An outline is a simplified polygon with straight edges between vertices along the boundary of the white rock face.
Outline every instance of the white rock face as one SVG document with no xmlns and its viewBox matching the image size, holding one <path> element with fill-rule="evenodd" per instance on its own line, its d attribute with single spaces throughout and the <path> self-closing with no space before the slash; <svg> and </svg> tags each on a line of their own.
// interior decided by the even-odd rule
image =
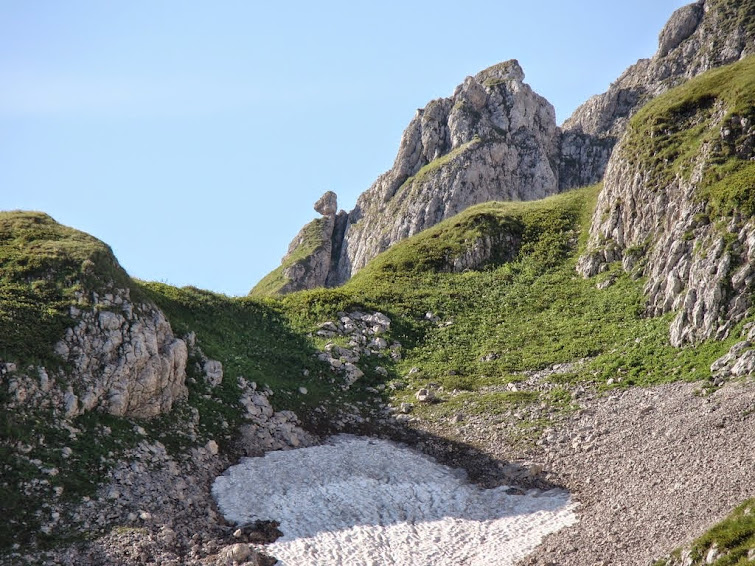
<svg viewBox="0 0 755 566">
<path fill-rule="evenodd" d="M 165 316 L 155 305 L 147 304 L 135 305 L 130 300 L 128 290 L 119 290 L 111 295 L 96 298 L 96 303 L 91 310 L 72 309 L 72 316 L 80 322 L 74 327 L 68 329 L 64 338 L 55 347 L 56 352 L 72 365 L 71 378 L 76 395 L 66 400 L 66 409 L 70 414 L 99 407 L 112 414 L 121 416 L 150 417 L 170 410 L 176 400 L 184 398 L 189 394 L 185 384 L 187 355 L 187 347 L 184 341 L 175 337 Z"/>
<path fill-rule="evenodd" d="M 718 151 L 706 143 L 696 156 L 689 178 L 679 173 L 667 183 L 658 184 L 653 169 L 625 156 L 624 145 L 630 142 L 631 130 L 622 140 L 611 158 L 592 221 L 588 251 L 579 261 L 578 270 L 587 277 L 606 269 L 611 261 L 621 261 L 625 270 L 649 277 L 645 288 L 648 314 L 655 316 L 674 311 L 678 312 L 670 328 L 670 342 L 676 346 L 712 338 L 722 339 L 747 314 L 755 281 L 755 219 L 746 217 L 736 210 L 729 218 L 708 219 L 705 199 L 698 198 L 703 177 Z M 732 138 L 729 151 L 745 162 L 755 157 L 755 125 L 745 118 L 727 115 L 726 109 L 719 107 L 706 119 L 702 113 L 699 121 L 719 139 Z M 726 135 L 735 130 L 738 136 Z"/>
<path fill-rule="evenodd" d="M 449 98 L 432 101 L 418 112 L 403 134 L 394 166 L 361 195 L 349 216 L 337 261 L 328 278 L 328 285 L 342 284 L 377 254 L 394 244 L 476 204 L 493 200 L 533 200 L 558 192 L 558 169 L 559 135 L 553 107 L 523 82 L 524 74 L 517 61 L 513 60 L 492 67 L 466 79 Z"/>
<path fill-rule="evenodd" d="M 355 564 L 456 566 L 460 564 L 495 566 L 512 565 L 533 550 L 545 535 L 576 522 L 575 506 L 564 491 L 541 492 L 533 491 L 525 495 L 508 495 L 506 486 L 485 491 L 468 483 L 461 472 L 445 467 L 407 447 L 375 439 L 339 436 L 325 445 L 284 452 L 269 453 L 262 458 L 248 458 L 215 480 L 212 490 L 222 514 L 230 521 L 243 524 L 258 520 L 278 520 L 284 536 L 266 548 L 285 565 L 316 564 L 320 566 Z"/>
</svg>

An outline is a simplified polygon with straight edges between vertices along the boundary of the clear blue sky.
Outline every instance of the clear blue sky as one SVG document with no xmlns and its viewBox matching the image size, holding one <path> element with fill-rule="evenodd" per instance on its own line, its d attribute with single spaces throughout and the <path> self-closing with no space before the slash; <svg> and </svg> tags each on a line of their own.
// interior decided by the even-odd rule
<svg viewBox="0 0 755 566">
<path fill-rule="evenodd" d="M 377 176 L 392 165 L 402 132 L 416 110 L 434 98 L 449 96 L 464 77 L 503 60 L 518 58 L 532 87 L 555 106 L 560 124 L 587 97 L 603 91 L 628 65 L 655 52 L 658 32 L 673 11 L 687 0 L 476 2 L 464 7 L 459 1 L 289 2 L 162 0 L 97 1 L 0 0 L 0 210 L 32 209 L 45 211 L 61 222 L 90 233 L 109 243 L 131 276 L 243 295 L 279 262 L 300 227 L 317 215 L 311 206 L 326 189 L 338 193 L 340 207 L 349 210 Z"/>
</svg>

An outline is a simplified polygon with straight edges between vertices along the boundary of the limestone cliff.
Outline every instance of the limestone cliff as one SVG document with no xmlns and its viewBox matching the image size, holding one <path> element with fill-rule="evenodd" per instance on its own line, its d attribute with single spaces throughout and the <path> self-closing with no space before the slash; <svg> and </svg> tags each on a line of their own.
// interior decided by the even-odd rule
<svg viewBox="0 0 755 566">
<path fill-rule="evenodd" d="M 145 302 L 132 302 L 128 289 L 120 289 L 101 297 L 94 293 L 86 308 L 71 306 L 71 316 L 78 323 L 67 330 L 64 338 L 56 344 L 55 351 L 71 368 L 67 374 L 72 387 L 67 398 L 67 413 L 71 415 L 96 408 L 120 416 L 151 417 L 170 410 L 174 402 L 186 398 L 188 393 L 185 383 L 187 356 L 187 347 L 185 341 L 175 337 L 165 316 L 155 305 Z"/>
<path fill-rule="evenodd" d="M 705 74 L 651 102 L 630 121 L 629 127 L 610 160 L 593 219 L 587 253 L 580 260 L 578 270 L 588 277 L 608 268 L 611 262 L 621 261 L 627 271 L 646 277 L 647 310 L 651 316 L 676 311 L 670 334 L 671 344 L 695 343 L 710 337 L 723 338 L 747 313 L 755 279 L 755 200 L 755 56 Z"/>
<path fill-rule="evenodd" d="M 335 286 L 345 282 L 375 256 L 393 244 L 458 213 L 472 205 L 491 200 L 527 200 L 540 198 L 570 188 L 592 184 L 602 179 L 609 159 L 631 116 L 648 101 L 692 77 L 755 52 L 755 0 L 702 0 L 676 10 L 660 33 L 658 50 L 652 58 L 640 60 L 624 72 L 607 91 L 588 100 L 558 130 L 551 105 L 524 83 L 524 73 L 516 61 L 505 62 L 467 78 L 449 98 L 435 100 L 419 111 L 404 132 L 394 166 L 360 196 L 353 211 L 336 216 L 335 210 L 305 227 L 292 243 L 283 265 L 254 287 L 253 294 L 283 293 L 320 286 Z"/>
<path fill-rule="evenodd" d="M 517 61 L 513 60 L 489 68 L 463 81 L 449 98 L 434 100 L 418 111 L 403 134 L 394 166 L 360 196 L 353 211 L 335 216 L 335 208 L 304 228 L 292 243 L 282 265 L 258 284 L 252 293 L 285 292 L 325 285 L 332 286 L 342 284 L 376 255 L 390 246 L 476 204 L 493 200 L 533 200 L 557 193 L 559 185 L 558 171 L 559 135 L 553 107 L 524 82 L 524 74 Z"/>
<path fill-rule="evenodd" d="M 563 133 L 560 168 L 561 189 L 565 189 L 595 183 L 602 178 L 614 145 L 626 129 L 629 118 L 650 100 L 685 81 L 707 70 L 734 62 L 747 55 L 755 53 L 755 0 L 702 0 L 676 10 L 659 35 L 659 48 L 652 58 L 640 60 L 629 68 L 602 94 L 594 96 L 580 106 L 562 126 Z"/>
</svg>

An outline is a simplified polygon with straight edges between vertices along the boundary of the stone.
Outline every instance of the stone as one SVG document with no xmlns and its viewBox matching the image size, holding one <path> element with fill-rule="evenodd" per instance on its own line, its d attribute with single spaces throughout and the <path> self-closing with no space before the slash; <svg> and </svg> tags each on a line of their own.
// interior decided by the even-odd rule
<svg viewBox="0 0 755 566">
<path fill-rule="evenodd" d="M 81 392 L 77 409 L 72 396 L 65 401 L 71 416 L 77 411 L 86 411 L 98 407 L 113 415 L 145 418 L 154 416 L 170 410 L 175 402 L 189 396 L 185 382 L 188 351 L 184 341 L 175 337 L 165 316 L 154 304 L 146 303 L 135 306 L 130 303 L 128 289 L 119 289 L 110 294 L 113 300 L 109 304 L 121 304 L 121 311 L 77 309 L 77 323 L 54 348 L 56 352 L 65 354 L 65 360 L 70 367 L 67 377 L 74 391 Z"/>
<path fill-rule="evenodd" d="M 430 403 L 436 401 L 436 396 L 434 391 L 430 389 L 426 388 L 422 388 L 415 393 L 415 397 L 419 402 L 424 403 Z"/>
<path fill-rule="evenodd" d="M 659 44 L 657 57 L 665 57 L 671 51 L 677 47 L 695 31 L 704 13 L 702 5 L 698 4 L 691 4 L 677 9 L 664 27 L 659 36 Z"/>
<path fill-rule="evenodd" d="M 217 443 L 213 440 L 209 440 L 206 445 L 205 448 L 209 454 L 213 455 L 217 455 L 219 451 L 219 448 Z"/>
<path fill-rule="evenodd" d="M 219 564 L 226 564 L 234 562 L 239 563 L 245 562 L 251 555 L 252 551 L 249 544 L 237 543 L 232 545 L 224 547 L 219 554 Z"/>
<path fill-rule="evenodd" d="M 211 387 L 215 387 L 221 384 L 223 379 L 223 368 L 222 363 L 216 360 L 206 360 L 203 366 L 205 382 L 209 384 Z"/>
<path fill-rule="evenodd" d="M 315 211 L 324 216 L 330 216 L 335 215 L 338 209 L 337 200 L 337 195 L 332 191 L 326 191 L 315 204 L 314 207 Z"/>
<path fill-rule="evenodd" d="M 720 554 L 717 545 L 714 544 L 708 551 L 705 556 L 705 564 L 709 565 L 715 563 L 718 558 Z"/>
</svg>

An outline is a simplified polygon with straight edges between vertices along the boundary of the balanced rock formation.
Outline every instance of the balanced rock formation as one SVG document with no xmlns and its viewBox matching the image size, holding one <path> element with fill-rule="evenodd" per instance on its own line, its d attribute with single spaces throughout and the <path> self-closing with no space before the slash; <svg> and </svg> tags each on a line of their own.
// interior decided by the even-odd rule
<svg viewBox="0 0 755 566">
<path fill-rule="evenodd" d="M 337 194 L 328 190 L 314 205 L 315 211 L 323 215 L 303 227 L 289 245 L 287 253 L 282 260 L 280 266 L 260 281 L 251 291 L 251 295 L 263 295 L 273 293 L 283 294 L 301 290 L 325 286 L 333 261 L 337 257 L 347 217 L 344 211 L 337 214 Z"/>
<path fill-rule="evenodd" d="M 613 147 L 626 129 L 629 118 L 650 100 L 685 81 L 710 69 L 734 62 L 747 55 L 755 53 L 755 0 L 700 0 L 676 10 L 660 33 L 658 50 L 652 58 L 640 60 L 625 71 L 605 93 L 594 96 L 580 106 L 562 126 L 563 134 L 561 155 L 560 176 L 562 189 L 593 184 L 603 177 Z"/>
</svg>

